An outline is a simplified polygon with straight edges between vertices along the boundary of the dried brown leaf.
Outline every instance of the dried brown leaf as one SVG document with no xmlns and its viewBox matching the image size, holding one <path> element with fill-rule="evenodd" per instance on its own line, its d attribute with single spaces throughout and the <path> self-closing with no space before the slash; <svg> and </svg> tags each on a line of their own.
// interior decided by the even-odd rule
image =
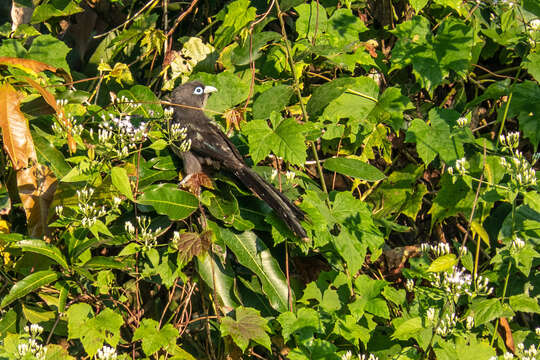
<svg viewBox="0 0 540 360">
<path fill-rule="evenodd" d="M 36 163 L 28 168 L 17 170 L 17 184 L 20 196 L 27 218 L 28 232 L 31 237 L 39 238 L 49 234 L 49 230 L 47 221 L 50 207 L 53 200 L 55 191 L 57 186 L 57 179 L 48 167 Z"/>
<path fill-rule="evenodd" d="M 206 174 L 201 172 L 202 173 L 194 173 L 187 176 L 181 181 L 181 186 L 186 189 L 190 192 L 197 196 L 201 194 L 201 187 L 209 188 L 210 189 L 214 189 L 212 181 Z"/>
<path fill-rule="evenodd" d="M 20 109 L 20 99 L 18 94 L 8 82 L 0 87 L 0 126 L 2 133 L 4 147 L 13 164 L 14 169 L 17 170 L 28 166 L 30 160 L 36 161 L 37 158 L 32 138 L 29 129 L 27 121 Z"/>
<path fill-rule="evenodd" d="M 515 347 L 512 334 L 512 331 L 509 324 L 507 319 L 503 317 L 502 316 L 499 320 L 499 326 L 498 330 L 501 336 L 504 340 L 506 347 L 509 350 L 513 353 L 515 353 Z"/>
</svg>

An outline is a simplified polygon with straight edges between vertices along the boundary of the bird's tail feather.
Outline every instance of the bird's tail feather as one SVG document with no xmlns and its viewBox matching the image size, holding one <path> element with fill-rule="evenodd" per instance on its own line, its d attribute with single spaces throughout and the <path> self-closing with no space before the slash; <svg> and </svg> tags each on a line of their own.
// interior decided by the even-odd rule
<svg viewBox="0 0 540 360">
<path fill-rule="evenodd" d="M 297 206 L 292 203 L 279 191 L 273 186 L 267 182 L 259 175 L 247 166 L 245 166 L 234 171 L 236 176 L 243 182 L 243 184 L 265 201 L 287 225 L 296 235 L 303 239 L 307 237 L 306 231 L 300 223 L 300 220 L 304 220 L 304 213 Z"/>
</svg>

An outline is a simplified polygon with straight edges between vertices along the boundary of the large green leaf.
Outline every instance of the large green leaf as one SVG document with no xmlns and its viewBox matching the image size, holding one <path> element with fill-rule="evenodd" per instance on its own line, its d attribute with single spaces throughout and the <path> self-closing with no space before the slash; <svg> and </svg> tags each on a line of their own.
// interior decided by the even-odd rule
<svg viewBox="0 0 540 360">
<path fill-rule="evenodd" d="M 306 38 L 310 39 L 315 36 L 319 35 L 326 31 L 327 25 L 327 16 L 325 8 L 317 2 L 312 2 L 309 4 L 305 3 L 296 7 L 295 8 L 299 16 L 295 23 L 297 32 L 300 38 Z"/>
<path fill-rule="evenodd" d="M 250 145 L 250 153 L 255 163 L 257 163 L 272 153 L 290 163 L 300 165 L 304 163 L 306 159 L 306 151 L 307 149 L 303 132 L 303 127 L 292 118 L 282 119 L 279 114 L 273 113 L 271 118 L 273 127 L 271 129 L 266 120 L 252 120 L 243 126 L 243 131 L 248 137 Z"/>
<path fill-rule="evenodd" d="M 371 181 L 378 181 L 384 179 L 385 175 L 381 171 L 375 167 L 369 164 L 359 160 L 352 158 L 331 158 L 324 162 L 324 168 L 328 170 L 337 172 L 345 175 L 354 177 L 362 180 Z"/>
<path fill-rule="evenodd" d="M 172 184 L 161 184 L 159 185 L 153 185 L 143 189 L 143 193 L 137 200 L 138 203 L 145 205 L 151 205 L 159 214 L 166 215 L 172 220 L 180 220 L 185 218 L 192 214 L 198 207 L 198 201 L 196 197 L 190 193 L 178 189 L 176 185 Z"/>
<path fill-rule="evenodd" d="M 42 240 L 34 239 L 30 239 L 26 240 L 23 240 L 16 243 L 16 246 L 20 248 L 26 252 L 31 252 L 43 255 L 53 260 L 67 270 L 68 266 L 67 262 L 65 258 L 61 252 L 56 246 L 49 244 Z"/>
<path fill-rule="evenodd" d="M 51 169 L 57 178 L 62 178 L 72 169 L 66 161 L 62 153 L 52 144 L 48 141 L 34 132 L 33 131 L 32 135 L 39 163 L 46 165 Z"/>
<path fill-rule="evenodd" d="M 234 294 L 235 286 L 235 282 L 234 273 L 229 262 L 223 263 L 219 257 L 215 256 L 207 256 L 202 259 L 197 258 L 197 263 L 200 276 L 210 288 L 215 289 L 217 295 L 222 305 L 226 308 L 233 309 L 239 306 L 239 304 L 235 298 Z M 214 285 L 214 278 L 215 280 L 215 288 Z"/>
<path fill-rule="evenodd" d="M 220 237 L 231 251 L 234 253 L 240 264 L 246 267 L 255 273 L 261 282 L 263 291 L 268 296 L 268 300 L 273 308 L 279 311 L 286 311 L 288 308 L 288 289 L 285 277 L 278 263 L 264 243 L 252 232 L 245 232 L 238 234 L 226 229 L 216 227 L 215 231 L 219 231 Z"/>
<path fill-rule="evenodd" d="M 31 274 L 27 276 L 23 279 L 19 281 L 12 287 L 10 291 L 2 300 L 0 304 L 0 308 L 3 308 L 10 304 L 14 301 L 21 298 L 45 285 L 52 283 L 60 278 L 60 274 L 54 271 L 50 270 L 43 270 Z"/>
<path fill-rule="evenodd" d="M 134 201 L 134 199 L 128 175 L 126 169 L 121 167 L 115 167 L 111 169 L 111 176 L 112 182 L 114 186 L 118 191 L 129 199 L 129 200 Z"/>
<path fill-rule="evenodd" d="M 273 111 L 279 111 L 283 110 L 288 103 L 293 94 L 293 90 L 290 86 L 282 85 L 277 85 L 265 91 L 260 95 L 257 98 L 254 102 L 253 107 L 253 119 L 268 119 Z"/>
</svg>

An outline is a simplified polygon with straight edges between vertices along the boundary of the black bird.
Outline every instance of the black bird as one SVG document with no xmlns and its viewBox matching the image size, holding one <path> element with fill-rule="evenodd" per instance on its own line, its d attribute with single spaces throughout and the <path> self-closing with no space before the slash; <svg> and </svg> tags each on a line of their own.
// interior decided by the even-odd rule
<svg viewBox="0 0 540 360">
<path fill-rule="evenodd" d="M 229 139 L 202 111 L 210 94 L 218 90 L 216 88 L 194 81 L 182 85 L 173 90 L 171 98 L 172 102 L 181 105 L 175 107 L 172 123 L 178 123 L 182 127 L 186 128 L 187 138 L 191 140 L 191 149 L 187 152 L 180 152 L 177 147 L 172 147 L 176 154 L 182 158 L 185 172 L 189 175 L 203 172 L 203 165 L 209 165 L 215 168 L 221 168 L 230 172 L 255 194 L 267 203 L 297 236 L 303 239 L 307 238 L 307 234 L 300 222 L 304 218 L 304 214 L 297 206 L 293 204 L 279 191 L 246 165 L 240 153 Z"/>
</svg>

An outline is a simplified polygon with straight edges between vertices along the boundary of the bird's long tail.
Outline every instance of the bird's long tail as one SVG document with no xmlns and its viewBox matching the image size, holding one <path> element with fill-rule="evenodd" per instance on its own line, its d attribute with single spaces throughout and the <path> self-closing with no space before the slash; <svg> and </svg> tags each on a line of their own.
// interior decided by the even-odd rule
<svg viewBox="0 0 540 360">
<path fill-rule="evenodd" d="M 307 238 L 307 233 L 299 221 L 304 219 L 305 215 L 297 206 L 293 204 L 279 191 L 273 186 L 267 182 L 259 175 L 247 166 L 244 166 L 234 171 L 235 175 L 242 181 L 242 183 L 266 202 L 297 236 L 303 239 Z"/>
</svg>

